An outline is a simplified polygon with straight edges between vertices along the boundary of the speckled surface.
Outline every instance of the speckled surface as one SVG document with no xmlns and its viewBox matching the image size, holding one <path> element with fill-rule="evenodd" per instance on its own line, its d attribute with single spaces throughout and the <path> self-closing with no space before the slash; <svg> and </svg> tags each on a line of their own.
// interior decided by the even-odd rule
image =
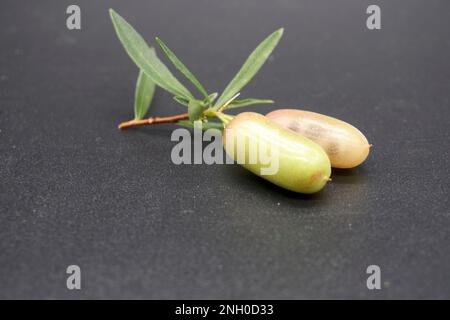
<svg viewBox="0 0 450 320">
<path fill-rule="evenodd" d="M 82 31 L 68 31 L 65 27 L 65 10 L 69 1 L 1 1 L 0 10 L 0 298 L 243 298 L 247 299 L 348 298 L 450 298 L 449 126 L 450 122 L 450 3 L 446 1 L 376 1 L 382 7 L 382 31 L 368 31 L 365 27 L 367 1 L 242 1 L 77 1 L 82 10 Z M 137 69 L 127 57 L 113 32 L 106 9 L 113 6 L 149 40 L 158 34 L 198 76 L 210 91 L 221 90 L 258 41 L 281 25 L 287 29 L 271 60 L 242 93 L 246 97 L 273 98 L 279 107 L 296 106 L 335 116 L 358 126 L 375 146 L 367 162 L 353 171 L 334 171 L 331 183 L 319 195 L 301 196 L 279 189 L 236 166 L 174 165 L 170 160 L 172 126 L 164 125 L 121 132 L 115 128 L 118 122 L 132 117 L 132 100 Z M 164 91 L 158 90 L 152 108 L 152 114 L 167 115 L 183 111 Z M 67 291 L 65 268 L 72 263 L 82 267 L 82 290 Z M 381 266 L 383 288 L 377 292 L 366 289 L 366 267 L 372 264 Z M 262 107 L 263 113 L 274 108 Z"/>
</svg>

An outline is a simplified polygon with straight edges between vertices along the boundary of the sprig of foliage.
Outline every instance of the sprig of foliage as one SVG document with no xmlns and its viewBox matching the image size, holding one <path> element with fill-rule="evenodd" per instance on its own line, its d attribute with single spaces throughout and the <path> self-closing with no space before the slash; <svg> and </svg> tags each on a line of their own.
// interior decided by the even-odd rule
<svg viewBox="0 0 450 320">
<path fill-rule="evenodd" d="M 135 96 L 134 110 L 135 120 L 143 119 L 148 111 L 150 105 L 155 91 L 155 83 L 147 76 L 143 70 L 140 70 L 137 81 L 136 85 Z"/>
<path fill-rule="evenodd" d="M 153 96 L 156 85 L 173 94 L 176 102 L 188 107 L 187 120 L 177 121 L 181 125 L 186 125 L 186 121 L 193 125 L 195 121 L 201 121 L 209 127 L 223 127 L 222 123 L 207 122 L 207 118 L 214 116 L 219 118 L 222 122 L 229 121 L 231 117 L 222 113 L 223 110 L 259 104 L 273 103 L 272 100 L 251 99 L 235 100 L 241 89 L 255 76 L 277 45 L 283 34 L 283 28 L 279 29 L 271 34 L 258 45 L 246 60 L 238 72 L 226 87 L 219 97 L 216 92 L 209 94 L 197 78 L 168 47 L 162 40 L 157 37 L 156 41 L 168 59 L 182 75 L 194 85 L 202 95 L 201 99 L 195 98 L 191 93 L 170 71 L 167 67 L 157 56 L 153 48 L 149 47 L 145 41 L 131 25 L 114 10 L 110 9 L 110 16 L 118 37 L 129 56 L 140 69 L 135 95 L 135 120 L 141 122 L 147 112 Z M 133 124 L 128 122 L 127 127 Z"/>
</svg>

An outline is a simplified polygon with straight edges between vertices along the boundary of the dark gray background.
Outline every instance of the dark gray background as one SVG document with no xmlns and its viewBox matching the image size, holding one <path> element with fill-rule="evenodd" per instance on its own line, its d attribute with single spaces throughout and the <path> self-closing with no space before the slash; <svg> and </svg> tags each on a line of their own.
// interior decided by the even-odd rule
<svg viewBox="0 0 450 320">
<path fill-rule="evenodd" d="M 206 1 L 1 1 L 0 10 L 0 298 L 287 298 L 450 298 L 449 173 L 450 1 Z M 114 7 L 150 42 L 157 34 L 182 58 L 212 93 L 223 88 L 258 42 L 278 27 L 285 26 L 285 34 L 272 58 L 242 93 L 243 97 L 272 98 L 277 102 L 275 106 L 251 108 L 263 112 L 280 107 L 302 107 L 340 118 L 360 128 L 374 145 L 368 160 L 355 170 L 333 172 L 332 180 L 321 193 L 311 196 L 293 194 L 272 185 L 237 166 L 175 165 L 170 161 L 172 124 L 120 132 L 115 125 L 132 117 L 134 87 L 137 70 L 116 38 L 106 9 Z M 158 90 L 150 112 L 155 116 L 185 112 L 166 92 Z M 66 7 L 75 2 L 82 8 L 82 31 L 70 31 L 65 28 Z M 72 263 L 82 267 L 82 291 L 67 291 L 65 268 Z M 382 11 L 382 31 L 368 31 L 365 25 L 367 5 L 380 4 Z M 381 266 L 383 289 L 376 292 L 366 289 L 366 267 L 372 264 Z"/>
</svg>

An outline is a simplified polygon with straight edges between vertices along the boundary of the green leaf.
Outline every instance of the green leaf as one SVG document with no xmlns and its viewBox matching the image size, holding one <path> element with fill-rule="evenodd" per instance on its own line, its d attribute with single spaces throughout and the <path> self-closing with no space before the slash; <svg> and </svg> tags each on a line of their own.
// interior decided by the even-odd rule
<svg viewBox="0 0 450 320">
<path fill-rule="evenodd" d="M 269 100 L 253 99 L 245 99 L 241 100 L 235 100 L 229 104 L 229 105 L 222 109 L 225 109 L 223 110 L 248 106 L 258 104 L 270 104 L 274 102 L 273 100 Z"/>
<path fill-rule="evenodd" d="M 257 46 L 256 49 L 252 52 L 238 72 L 225 89 L 215 104 L 216 109 L 220 108 L 244 87 L 254 76 L 262 66 L 278 43 L 283 33 L 283 27 L 270 35 Z"/>
<path fill-rule="evenodd" d="M 177 123 L 177 124 L 188 128 L 192 128 L 194 127 L 193 123 L 187 120 L 181 120 L 175 123 Z"/>
<path fill-rule="evenodd" d="M 155 90 L 155 84 L 141 69 L 136 83 L 134 109 L 135 120 L 139 120 L 144 118 L 148 110 L 152 100 Z"/>
<path fill-rule="evenodd" d="M 188 108 L 188 113 L 190 121 L 195 121 L 199 119 L 202 115 L 204 107 L 204 106 L 202 102 L 197 100 L 193 99 L 189 101 Z"/>
<path fill-rule="evenodd" d="M 192 73 L 176 56 L 167 46 L 162 40 L 157 37 L 156 36 L 156 40 L 159 45 L 164 53 L 165 53 L 167 57 L 180 72 L 199 90 L 209 102 L 209 97 L 205 89 L 204 88 L 197 79 Z"/>
<path fill-rule="evenodd" d="M 193 122 L 194 129 L 202 129 L 203 131 L 202 121 L 198 120 L 194 121 Z"/>
<path fill-rule="evenodd" d="M 202 125 L 202 130 L 214 129 L 223 130 L 223 123 L 219 122 L 203 122 Z M 192 122 L 185 120 L 181 120 L 177 122 L 177 124 L 188 128 L 194 128 L 194 124 Z"/>
<path fill-rule="evenodd" d="M 173 99 L 180 104 L 186 106 L 188 106 L 189 102 L 189 99 L 186 99 L 182 97 L 174 96 Z"/>
<path fill-rule="evenodd" d="M 209 103 L 213 103 L 216 98 L 217 98 L 218 94 L 219 93 L 215 92 L 213 93 L 208 96 L 209 98 Z M 205 98 L 203 101 L 204 101 L 206 105 L 208 103 L 208 99 Z"/>
<path fill-rule="evenodd" d="M 203 130 L 212 129 L 216 129 L 223 130 L 224 126 L 225 125 L 221 122 L 206 122 L 201 126 L 205 129 Z"/>
<path fill-rule="evenodd" d="M 189 99 L 193 98 L 192 94 L 177 80 L 169 70 L 159 59 L 156 55 L 154 49 L 149 47 L 145 41 L 130 24 L 112 9 L 110 9 L 110 13 L 111 19 L 116 31 L 117 35 L 128 54 L 138 67 L 144 71 L 150 79 L 162 88 L 176 95 Z"/>
</svg>

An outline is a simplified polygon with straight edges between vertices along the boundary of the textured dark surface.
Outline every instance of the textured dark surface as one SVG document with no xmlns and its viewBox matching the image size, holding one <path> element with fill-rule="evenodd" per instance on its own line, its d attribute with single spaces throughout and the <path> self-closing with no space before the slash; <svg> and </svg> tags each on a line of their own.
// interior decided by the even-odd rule
<svg viewBox="0 0 450 320">
<path fill-rule="evenodd" d="M 382 31 L 368 31 L 365 26 L 367 1 L 259 1 L 76 1 L 82 8 L 82 31 L 70 31 L 65 28 L 66 8 L 72 1 L 1 1 L 0 13 L 0 298 L 450 298 L 449 126 L 450 122 L 450 1 L 371 1 L 382 7 Z M 120 132 L 116 123 L 132 117 L 133 90 L 137 71 L 114 35 L 106 8 L 114 7 L 141 32 L 148 41 L 158 34 L 205 83 L 209 91 L 221 90 L 256 44 L 277 27 L 284 26 L 287 31 L 270 61 L 242 93 L 246 97 L 273 98 L 279 107 L 301 106 L 346 120 L 361 129 L 375 146 L 367 162 L 356 170 L 333 172 L 333 180 L 319 195 L 301 196 L 278 189 L 237 166 L 173 165 L 170 159 L 172 125 L 164 125 Z M 158 89 L 151 114 L 166 115 L 183 112 L 164 91 Z M 82 267 L 82 291 L 68 291 L 65 286 L 65 268 L 72 263 Z M 372 264 L 381 266 L 383 289 L 376 292 L 366 289 L 366 267 Z M 276 107 L 258 109 L 265 112 Z"/>
</svg>

